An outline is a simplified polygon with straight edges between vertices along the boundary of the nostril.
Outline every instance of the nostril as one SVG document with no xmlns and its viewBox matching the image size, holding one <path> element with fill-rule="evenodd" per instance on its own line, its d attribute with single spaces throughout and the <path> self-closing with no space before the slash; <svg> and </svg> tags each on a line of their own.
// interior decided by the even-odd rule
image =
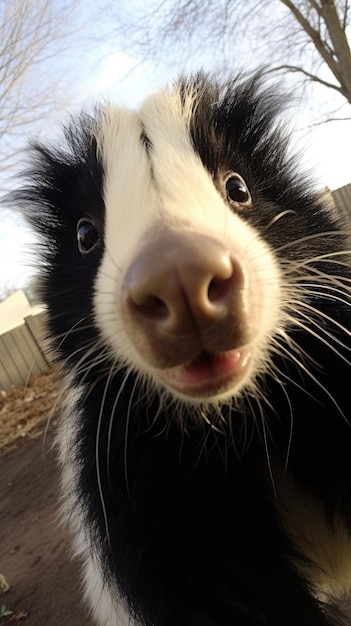
<svg viewBox="0 0 351 626">
<path fill-rule="evenodd" d="M 233 279 L 231 277 L 226 279 L 217 278 L 213 278 L 210 282 L 208 288 L 208 299 L 210 303 L 215 303 L 215 302 L 224 298 L 230 288 L 231 283 Z"/>
<path fill-rule="evenodd" d="M 149 320 L 160 321 L 167 319 L 169 315 L 169 310 L 166 303 L 160 298 L 156 296 L 150 295 L 141 302 L 136 302 L 132 298 L 132 303 L 136 312 Z"/>
</svg>

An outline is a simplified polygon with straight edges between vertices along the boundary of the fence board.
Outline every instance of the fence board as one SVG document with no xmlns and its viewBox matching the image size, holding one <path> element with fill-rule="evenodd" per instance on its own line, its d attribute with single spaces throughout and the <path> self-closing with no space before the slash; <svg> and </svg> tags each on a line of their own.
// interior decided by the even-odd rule
<svg viewBox="0 0 351 626">
<path fill-rule="evenodd" d="M 48 369 L 48 362 L 43 352 L 44 343 L 42 339 L 43 335 L 43 312 L 25 319 L 27 320 L 0 336 L 0 389 L 8 390 L 13 386 L 19 387 L 25 385 L 31 375 L 39 375 Z"/>
<path fill-rule="evenodd" d="M 1 336 L 1 343 L 0 356 L 3 370 L 10 380 L 12 385 L 17 386 L 21 386 L 24 382 L 24 377 L 22 365 L 23 365 L 22 358 L 18 358 L 18 353 L 13 336 L 18 329 L 13 329 L 13 330 Z"/>
<path fill-rule="evenodd" d="M 41 364 L 42 367 L 48 366 L 50 363 L 50 355 L 49 342 L 47 338 L 46 319 L 46 315 L 44 311 L 35 315 L 32 315 L 25 317 L 25 322 L 31 334 L 33 339 L 39 347 L 43 361 Z"/>
<path fill-rule="evenodd" d="M 2 339 L 2 336 L 0 336 L 0 390 L 7 390 L 11 388 L 11 386 L 16 384 L 16 380 L 21 378 L 19 375 L 18 371 L 14 368 L 15 366 L 12 360 Z"/>
</svg>

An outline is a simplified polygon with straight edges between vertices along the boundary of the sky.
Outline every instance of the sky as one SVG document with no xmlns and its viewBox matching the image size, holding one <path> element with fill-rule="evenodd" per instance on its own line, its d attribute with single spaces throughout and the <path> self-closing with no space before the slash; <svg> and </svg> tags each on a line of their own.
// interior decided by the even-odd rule
<svg viewBox="0 0 351 626">
<path fill-rule="evenodd" d="M 67 116 L 67 110 L 73 110 L 107 98 L 129 107 L 136 108 L 145 96 L 163 84 L 176 78 L 182 67 L 176 69 L 173 63 L 171 72 L 167 62 L 155 64 L 143 62 L 131 50 L 124 52 L 115 50 L 112 42 L 99 48 L 99 62 L 94 62 L 92 50 L 90 59 L 86 58 L 84 72 L 80 50 L 75 52 L 78 71 L 75 78 L 74 85 L 70 84 L 71 100 L 62 112 L 56 112 L 44 134 L 51 138 L 54 128 L 59 129 L 61 123 Z M 308 131 L 306 129 L 307 119 L 300 113 L 291 117 L 291 124 L 294 130 L 294 144 L 301 155 L 302 168 L 312 171 L 319 188 L 327 187 L 333 190 L 351 182 L 350 154 L 351 136 L 351 120 L 347 122 L 332 122 L 318 126 Z M 0 239 L 0 295 L 7 291 L 24 286 L 33 274 L 33 240 L 28 230 L 11 215 L 7 213 L 2 216 Z M 22 142 L 24 148 L 28 137 L 24 137 Z M 77 78 L 80 69 L 81 76 Z M 73 56 L 72 63 L 76 63 Z"/>
</svg>

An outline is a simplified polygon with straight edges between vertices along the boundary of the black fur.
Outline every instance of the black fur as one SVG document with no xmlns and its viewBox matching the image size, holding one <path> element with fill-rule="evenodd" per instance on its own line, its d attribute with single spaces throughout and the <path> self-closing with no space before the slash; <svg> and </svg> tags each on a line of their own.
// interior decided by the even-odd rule
<svg viewBox="0 0 351 626">
<path fill-rule="evenodd" d="M 348 242 L 336 217 L 328 213 L 288 155 L 286 140 L 276 124 L 277 97 L 260 87 L 258 79 L 242 83 L 235 81 L 225 89 L 199 75 L 197 103 L 190 123 L 193 145 L 221 193 L 221 172 L 240 171 L 252 194 L 254 203 L 241 217 L 253 225 L 268 242 L 291 281 L 298 281 L 302 297 L 325 316 L 308 320 L 298 311 L 292 315 L 313 332 L 293 323 L 288 332 L 299 348 L 301 357 L 279 338 L 281 348 L 271 355 L 279 380 L 268 371 L 260 377 L 260 398 L 247 394 L 233 408 L 223 407 L 223 420 L 214 427 L 191 419 L 191 409 L 184 407 L 183 420 L 174 418 L 172 404 L 160 414 L 158 398 L 144 402 L 145 387 L 136 388 L 136 374 L 130 374 L 125 383 L 123 370 L 116 370 L 108 350 L 99 340 L 89 357 L 90 367 L 75 375 L 73 385 L 82 377 L 87 390 L 79 402 L 81 414 L 70 417 L 78 421 L 75 439 L 70 445 L 80 476 L 76 495 L 77 509 L 82 511 L 92 540 L 99 546 L 107 584 L 117 588 L 141 626 L 328 626 L 347 623 L 333 603 L 320 603 L 296 565 L 305 561 L 283 527 L 270 472 L 287 464 L 299 491 L 320 499 L 331 529 L 337 515 L 351 528 L 351 439 L 349 397 L 350 315 Z M 78 219 L 92 215 L 104 230 L 103 166 L 96 151 L 94 135 L 100 112 L 92 119 L 84 115 L 67 128 L 67 151 L 36 147 L 28 185 L 14 196 L 42 238 L 41 261 L 43 265 L 42 296 L 48 307 L 49 332 L 59 359 L 71 371 L 98 338 L 92 311 L 93 285 L 103 251 L 103 242 L 94 255 L 82 258 L 75 243 Z M 100 457 L 107 460 L 100 469 L 104 511 L 97 482 L 96 443 L 98 427 Z M 311 284 L 320 273 L 335 277 L 329 282 Z M 310 272 L 299 272 L 305 259 L 314 257 Z M 272 221 L 283 210 L 290 211 L 282 220 Z M 106 388 L 101 424 L 97 420 Z M 152 146 L 145 135 L 140 140 L 146 142 L 152 160 Z M 344 257 L 327 255 L 346 251 Z"/>
</svg>

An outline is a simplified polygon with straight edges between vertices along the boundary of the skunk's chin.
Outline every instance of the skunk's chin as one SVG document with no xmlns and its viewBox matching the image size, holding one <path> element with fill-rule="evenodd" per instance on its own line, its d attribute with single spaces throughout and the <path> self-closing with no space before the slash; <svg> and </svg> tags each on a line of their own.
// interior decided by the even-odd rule
<svg viewBox="0 0 351 626">
<path fill-rule="evenodd" d="M 249 346 L 244 346 L 239 348 L 224 352 L 218 353 L 203 351 L 194 359 L 184 364 L 161 370 L 158 373 L 161 379 L 166 385 L 182 395 L 194 398 L 216 399 L 224 395 L 229 391 L 232 395 L 236 388 L 241 387 L 243 381 L 246 377 L 252 360 L 252 348 Z"/>
</svg>

